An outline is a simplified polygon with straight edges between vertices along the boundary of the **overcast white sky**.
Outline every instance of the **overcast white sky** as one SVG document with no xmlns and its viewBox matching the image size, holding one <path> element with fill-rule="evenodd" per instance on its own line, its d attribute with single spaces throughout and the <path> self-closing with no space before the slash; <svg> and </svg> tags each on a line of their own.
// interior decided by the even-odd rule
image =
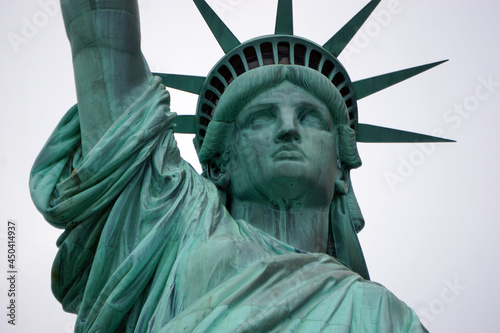
<svg viewBox="0 0 500 333">
<path fill-rule="evenodd" d="M 358 144 L 364 165 L 352 175 L 355 191 L 366 220 L 366 226 L 360 237 L 373 280 L 381 283 L 416 310 L 431 332 L 497 332 L 499 289 L 494 279 L 500 272 L 499 218 L 500 214 L 498 165 L 499 159 L 500 87 L 499 2 L 492 0 L 473 1 L 383 0 L 373 17 L 340 58 L 353 80 L 449 58 L 446 64 L 359 102 L 359 117 L 361 122 L 432 134 L 436 132 L 459 142 L 452 144 L 425 145 L 407 144 Z M 17 323 L 15 328 L 7 325 L 6 308 L 8 301 L 5 277 L 0 280 L 0 332 L 71 332 L 75 316 L 64 313 L 50 292 L 50 268 L 56 252 L 55 242 L 61 232 L 48 225 L 34 207 L 28 194 L 28 175 L 34 159 L 60 118 L 76 101 L 70 53 L 59 9 L 52 6 L 55 0 L 2 1 L 0 13 L 0 87 L 2 94 L 0 105 L 0 266 L 6 274 L 6 235 L 8 218 L 17 221 L 18 280 Z M 143 51 L 153 71 L 205 75 L 221 56 L 222 52 L 191 0 L 140 0 L 142 21 Z M 295 33 L 322 44 L 366 4 L 368 0 L 294 0 Z M 277 0 L 210 0 L 209 2 L 241 41 L 273 31 Z M 172 109 L 179 113 L 194 113 L 197 97 L 172 90 Z M 191 138 L 182 135 L 178 137 L 184 155 L 193 165 L 197 163 L 191 147 Z"/>
</svg>

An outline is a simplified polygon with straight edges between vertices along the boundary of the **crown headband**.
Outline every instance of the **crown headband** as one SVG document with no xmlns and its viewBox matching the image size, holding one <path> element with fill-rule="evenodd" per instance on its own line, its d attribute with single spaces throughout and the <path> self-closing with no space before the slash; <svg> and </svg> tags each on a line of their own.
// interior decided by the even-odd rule
<svg viewBox="0 0 500 333">
<path fill-rule="evenodd" d="M 430 69 L 446 61 L 446 60 L 406 69 L 354 82 L 351 81 L 347 72 L 337 58 L 348 43 L 382 0 L 372 0 L 328 41 L 322 46 L 304 38 L 293 35 L 292 0 L 279 0 L 275 31 L 274 35 L 258 37 L 244 43 L 240 42 L 204 0 L 193 0 L 225 53 L 223 57 L 212 69 L 207 77 L 172 74 L 153 73 L 161 77 L 165 86 L 197 94 L 199 95 L 196 116 L 182 115 L 177 118 L 175 131 L 179 133 L 196 133 L 195 145 L 198 152 L 201 148 L 209 124 L 213 116 L 218 102 L 225 90 L 236 77 L 255 68 L 279 64 L 291 64 L 309 67 L 326 76 L 339 91 L 343 98 L 349 114 L 350 127 L 356 132 L 356 142 L 454 142 L 452 140 L 416 133 L 361 123 L 358 122 L 357 101 L 361 99 Z"/>
</svg>

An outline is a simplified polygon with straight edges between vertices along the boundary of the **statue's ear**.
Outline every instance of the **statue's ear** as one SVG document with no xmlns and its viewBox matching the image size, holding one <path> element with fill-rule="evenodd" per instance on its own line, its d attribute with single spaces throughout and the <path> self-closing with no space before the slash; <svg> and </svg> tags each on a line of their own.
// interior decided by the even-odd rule
<svg viewBox="0 0 500 333">
<path fill-rule="evenodd" d="M 222 167 L 215 161 L 210 161 L 207 166 L 207 173 L 208 177 L 219 189 L 224 190 L 227 188 L 230 182 L 230 178 L 229 174 L 226 170 L 226 168 Z"/>
<path fill-rule="evenodd" d="M 337 176 L 335 180 L 335 192 L 342 194 L 347 194 L 349 190 L 350 184 L 349 170 L 348 170 L 344 164 L 342 162 L 341 166 L 338 171 Z"/>
</svg>

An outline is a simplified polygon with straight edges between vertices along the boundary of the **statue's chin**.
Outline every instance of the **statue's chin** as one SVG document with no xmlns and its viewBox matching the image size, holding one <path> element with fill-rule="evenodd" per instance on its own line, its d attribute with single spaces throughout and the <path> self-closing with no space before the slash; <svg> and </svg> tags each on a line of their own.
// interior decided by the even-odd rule
<svg viewBox="0 0 500 333">
<path fill-rule="evenodd" d="M 272 203 L 280 208 L 287 207 L 298 207 L 302 208 L 323 206 L 330 203 L 333 196 L 334 184 L 335 177 L 318 168 L 313 167 L 307 160 L 301 159 L 294 159 L 292 155 L 281 154 L 281 159 L 273 161 L 257 172 L 251 172 L 242 177 L 240 173 L 231 176 L 231 197 L 238 198 L 239 201 L 266 203 Z"/>
<path fill-rule="evenodd" d="M 332 199 L 334 184 L 318 184 L 309 180 L 311 179 L 296 177 L 280 177 L 266 187 L 266 199 L 280 207 L 294 208 L 309 208 L 329 205 Z"/>
</svg>

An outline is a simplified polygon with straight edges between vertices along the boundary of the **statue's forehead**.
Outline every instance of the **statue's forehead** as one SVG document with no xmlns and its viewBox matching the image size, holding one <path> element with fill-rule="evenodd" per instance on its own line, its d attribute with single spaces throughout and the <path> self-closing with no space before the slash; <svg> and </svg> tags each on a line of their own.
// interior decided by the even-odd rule
<svg viewBox="0 0 500 333">
<path fill-rule="evenodd" d="M 269 102 L 277 103 L 284 102 L 297 102 L 301 100 L 319 103 L 325 105 L 322 101 L 308 91 L 301 87 L 288 81 L 284 81 L 276 86 L 271 88 L 266 89 L 255 96 L 243 107 L 245 108 L 255 104 Z"/>
<path fill-rule="evenodd" d="M 268 89 L 258 94 L 241 107 L 241 110 L 236 117 L 238 119 L 247 112 L 264 108 L 277 108 L 298 109 L 308 107 L 314 108 L 326 113 L 330 116 L 330 111 L 325 102 L 315 96 L 303 88 L 290 82 L 286 81 L 276 86 Z"/>
</svg>

